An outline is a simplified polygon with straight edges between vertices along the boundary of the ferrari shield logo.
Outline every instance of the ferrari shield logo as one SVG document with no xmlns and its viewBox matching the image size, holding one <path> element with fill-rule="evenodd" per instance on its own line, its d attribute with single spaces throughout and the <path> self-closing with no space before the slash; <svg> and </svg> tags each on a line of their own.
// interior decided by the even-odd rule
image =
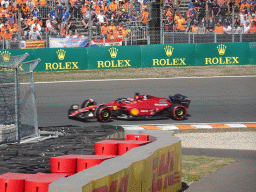
<svg viewBox="0 0 256 192">
<path fill-rule="evenodd" d="M 113 106 L 113 110 L 116 110 L 117 108 L 117 106 Z"/>
</svg>

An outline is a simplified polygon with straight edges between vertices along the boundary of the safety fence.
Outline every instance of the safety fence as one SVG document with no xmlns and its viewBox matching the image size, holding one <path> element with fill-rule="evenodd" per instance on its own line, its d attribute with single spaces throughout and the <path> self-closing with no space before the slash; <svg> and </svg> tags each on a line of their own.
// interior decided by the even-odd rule
<svg viewBox="0 0 256 192">
<path fill-rule="evenodd" d="M 210 43 L 206 44 L 176 44 L 154 45 L 147 45 L 104 47 L 69 48 L 65 48 L 59 49 L 55 48 L 49 49 L 29 49 L 23 50 L 21 49 L 7 50 L 8 54 L 13 55 L 19 55 L 28 52 L 29 54 L 27 60 L 33 60 L 37 58 L 41 59 L 40 64 L 35 69 L 35 71 L 56 71 L 73 70 L 102 69 L 125 68 L 152 67 L 193 66 L 224 65 L 237 65 L 256 64 L 256 43 Z M 21 64 L 20 71 L 24 70 Z"/>
<path fill-rule="evenodd" d="M 7 51 L 2 51 L 0 58 L 0 144 L 5 143 L 16 142 L 20 142 L 20 140 L 30 137 L 34 137 L 38 136 L 38 132 L 37 117 L 35 97 L 34 91 L 33 72 L 34 68 L 36 67 L 40 60 L 39 59 L 25 62 L 21 62 L 29 55 L 25 53 L 19 55 L 13 56 Z M 19 83 L 22 81 L 24 83 Z"/>
<path fill-rule="evenodd" d="M 15 19 L 15 29 L 10 29 L 11 33 L 11 37 L 7 35 L 0 42 L 0 49 L 40 48 L 56 48 L 93 46 L 134 45 L 159 44 L 194 43 L 213 43 L 236 42 L 256 42 L 255 28 L 256 22 L 253 10 L 255 4 L 251 4 L 247 8 L 239 4 L 225 3 L 220 6 L 216 5 L 209 1 L 195 2 L 190 2 L 190 0 L 178 1 L 162 1 L 148 0 L 140 7 L 132 5 L 126 7 L 124 0 L 117 2 L 119 7 L 117 11 L 111 11 L 112 15 L 107 11 L 103 11 L 104 20 L 109 28 L 107 34 L 102 33 L 103 22 L 96 17 L 100 14 L 95 9 L 96 4 L 100 4 L 101 1 L 96 2 L 83 5 L 87 7 L 83 15 L 75 13 L 82 11 L 74 9 L 67 0 L 60 5 L 61 9 L 65 6 L 70 13 L 71 17 L 65 28 L 61 19 L 55 22 L 49 20 L 49 15 L 57 5 L 55 1 L 47 1 L 46 4 L 36 5 L 38 9 L 38 16 L 37 20 L 40 26 L 38 30 L 39 34 L 36 35 L 32 42 L 29 34 L 33 32 L 31 23 L 26 29 L 27 16 L 25 16 L 22 9 L 19 10 L 22 16 Z M 117 34 L 120 29 L 124 35 L 121 38 L 119 42 L 120 34 L 115 35 L 111 38 L 107 37 L 110 33 L 111 29 L 116 29 Z M 78 43 L 75 36 L 79 36 L 83 39 Z M 29 4 L 31 11 L 34 5 L 31 1 Z M 123 26 L 128 30 L 124 32 Z M 72 30 L 72 36 L 68 33 Z M 40 43 L 36 42 L 39 40 L 43 41 Z M 219 23 L 221 27 L 216 25 Z M 221 30 L 216 30 L 216 27 Z M 65 29 L 63 34 L 63 27 Z M 109 43 L 110 40 L 114 42 Z"/>
</svg>

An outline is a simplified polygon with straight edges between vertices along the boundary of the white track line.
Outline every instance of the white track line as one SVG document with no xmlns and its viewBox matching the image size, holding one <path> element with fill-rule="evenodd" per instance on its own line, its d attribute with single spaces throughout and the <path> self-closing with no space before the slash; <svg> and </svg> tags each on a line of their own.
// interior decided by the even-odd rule
<svg viewBox="0 0 256 192">
<path fill-rule="evenodd" d="M 201 77 L 179 77 L 161 78 L 143 78 L 125 79 L 107 79 L 89 80 L 85 80 L 67 81 L 59 81 L 41 82 L 35 82 L 35 84 L 45 84 L 62 83 L 73 83 L 90 82 L 94 82 L 111 81 L 128 81 L 145 80 L 162 80 L 179 79 L 197 79 L 214 78 L 247 78 L 256 77 L 256 75 L 252 75 L 248 76 L 219 76 Z M 24 84 L 26 84 L 25 82 Z"/>
</svg>

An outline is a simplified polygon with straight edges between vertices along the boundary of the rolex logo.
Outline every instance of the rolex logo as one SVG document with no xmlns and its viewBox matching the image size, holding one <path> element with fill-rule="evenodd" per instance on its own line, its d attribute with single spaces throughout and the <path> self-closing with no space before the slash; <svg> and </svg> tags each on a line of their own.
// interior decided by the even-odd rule
<svg viewBox="0 0 256 192">
<path fill-rule="evenodd" d="M 219 55 L 224 55 L 225 54 L 226 46 L 222 44 L 218 45 L 217 47 Z"/>
<path fill-rule="evenodd" d="M 9 62 L 11 53 L 8 51 L 5 51 L 1 52 L 1 54 L 3 58 L 4 62 Z"/>
<path fill-rule="evenodd" d="M 57 51 L 56 52 L 59 60 L 64 60 L 66 51 L 65 51 L 61 49 L 60 49 Z"/>
<path fill-rule="evenodd" d="M 116 58 L 118 50 L 119 49 L 113 47 L 108 50 L 110 54 L 111 58 Z"/>
<path fill-rule="evenodd" d="M 170 57 L 171 57 L 174 49 L 172 46 L 167 46 L 164 48 L 167 56 Z"/>
</svg>

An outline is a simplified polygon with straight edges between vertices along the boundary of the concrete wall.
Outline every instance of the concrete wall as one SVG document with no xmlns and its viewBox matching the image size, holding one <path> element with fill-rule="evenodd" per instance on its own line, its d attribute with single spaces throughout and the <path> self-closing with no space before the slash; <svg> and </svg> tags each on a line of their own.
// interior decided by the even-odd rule
<svg viewBox="0 0 256 192">
<path fill-rule="evenodd" d="M 143 130 L 135 131 L 127 130 L 124 134 L 138 133 L 150 135 L 150 139 L 155 141 L 143 146 L 132 149 L 123 155 L 115 158 L 103 161 L 101 164 L 85 170 L 67 178 L 62 178 L 54 182 L 49 185 L 49 192 L 87 192 L 91 191 L 96 192 L 120 191 L 157 191 L 161 188 L 162 191 L 178 191 L 181 187 L 181 181 L 180 177 L 181 171 L 181 142 L 179 138 L 173 137 L 171 132 L 155 130 Z M 124 136 L 119 134 L 122 138 Z"/>
</svg>

